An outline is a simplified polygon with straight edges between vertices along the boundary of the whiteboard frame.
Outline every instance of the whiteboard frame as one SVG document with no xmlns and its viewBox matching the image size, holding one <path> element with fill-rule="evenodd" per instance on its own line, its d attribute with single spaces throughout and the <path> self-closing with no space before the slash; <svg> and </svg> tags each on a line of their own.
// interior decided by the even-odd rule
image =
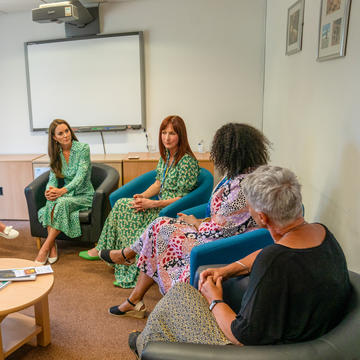
<svg viewBox="0 0 360 360">
<path fill-rule="evenodd" d="M 119 33 L 99 35 L 82 36 L 76 37 L 45 40 L 24 42 L 26 77 L 27 83 L 28 107 L 30 124 L 30 128 L 32 132 L 41 131 L 47 131 L 49 128 L 34 128 L 33 121 L 33 117 L 31 93 L 30 78 L 28 55 L 28 46 L 39 44 L 53 43 L 58 42 L 77 41 L 112 37 L 131 36 L 138 36 L 139 38 L 140 69 L 141 115 L 141 124 L 135 125 L 111 125 L 107 126 L 101 125 L 97 126 L 93 125 L 89 126 L 81 126 L 72 129 L 77 132 L 116 131 L 130 129 L 138 129 L 142 128 L 146 131 L 146 118 L 145 79 L 145 72 L 144 49 L 143 31 L 137 31 L 135 32 Z"/>
</svg>

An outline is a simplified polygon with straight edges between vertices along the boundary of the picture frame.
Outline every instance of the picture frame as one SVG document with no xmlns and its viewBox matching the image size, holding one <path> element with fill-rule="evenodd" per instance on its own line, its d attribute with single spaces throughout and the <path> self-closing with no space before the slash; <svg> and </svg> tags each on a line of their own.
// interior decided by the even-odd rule
<svg viewBox="0 0 360 360">
<path fill-rule="evenodd" d="M 323 61 L 345 56 L 346 50 L 346 45 L 348 28 L 350 11 L 351 4 L 351 0 L 321 0 L 318 45 L 318 52 L 317 61 Z"/>
<path fill-rule="evenodd" d="M 299 0 L 288 8 L 287 26 L 286 47 L 286 55 L 291 55 L 300 51 L 302 47 L 302 38 L 304 18 L 304 8 L 305 0 Z"/>
</svg>

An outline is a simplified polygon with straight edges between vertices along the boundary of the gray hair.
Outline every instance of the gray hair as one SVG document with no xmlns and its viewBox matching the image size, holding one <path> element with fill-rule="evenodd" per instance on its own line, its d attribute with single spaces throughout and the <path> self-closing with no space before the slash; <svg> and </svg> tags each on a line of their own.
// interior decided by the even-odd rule
<svg viewBox="0 0 360 360">
<path fill-rule="evenodd" d="M 264 213 L 276 224 L 280 226 L 285 226 L 302 215 L 303 211 L 302 204 L 301 187 L 295 174 L 288 169 L 275 166 L 264 165 L 259 167 L 253 172 L 246 176 L 242 183 L 242 187 L 247 201 L 255 211 Z"/>
</svg>

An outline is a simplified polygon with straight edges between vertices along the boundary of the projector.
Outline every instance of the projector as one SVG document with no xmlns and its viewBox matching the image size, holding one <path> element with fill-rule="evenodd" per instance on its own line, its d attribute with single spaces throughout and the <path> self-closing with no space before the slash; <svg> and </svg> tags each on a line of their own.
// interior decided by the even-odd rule
<svg viewBox="0 0 360 360">
<path fill-rule="evenodd" d="M 54 22 L 61 23 L 63 22 L 72 24 L 78 26 L 83 26 L 92 21 L 93 17 L 87 9 L 77 0 L 70 0 L 61 2 L 49 3 L 40 5 L 39 8 L 32 9 L 32 20 L 36 22 L 43 23 L 47 23 Z"/>
</svg>

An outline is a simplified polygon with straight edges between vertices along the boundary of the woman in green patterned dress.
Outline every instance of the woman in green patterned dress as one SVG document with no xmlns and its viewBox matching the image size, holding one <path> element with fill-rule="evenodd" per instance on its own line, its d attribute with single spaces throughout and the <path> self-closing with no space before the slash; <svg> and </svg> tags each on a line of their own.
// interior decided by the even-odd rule
<svg viewBox="0 0 360 360">
<path fill-rule="evenodd" d="M 159 147 L 161 156 L 156 169 L 156 181 L 147 190 L 140 194 L 135 194 L 133 198 L 121 198 L 115 204 L 105 223 L 100 237 L 97 246 L 87 251 L 80 252 L 79 256 L 89 260 L 99 259 L 98 254 L 101 249 L 122 249 L 134 243 L 140 236 L 151 222 L 157 218 L 161 209 L 191 192 L 196 186 L 199 173 L 198 163 L 189 145 L 184 121 L 178 116 L 168 116 L 162 121 L 159 132 Z M 115 265 L 115 280 L 114 285 L 126 288 L 134 288 L 140 270 L 134 264 L 129 266 Z M 159 195 L 159 200 L 150 200 L 154 195 Z"/>
<path fill-rule="evenodd" d="M 79 217 L 79 212 L 87 209 L 91 207 L 93 198 L 94 190 L 90 180 L 91 172 L 90 152 L 89 146 L 78 141 L 73 131 L 67 122 L 60 119 L 56 119 L 50 125 L 49 130 L 48 151 L 50 159 L 50 171 L 49 180 L 44 194 L 47 200 L 46 205 L 38 211 L 38 217 L 41 224 L 45 227 L 47 227 L 48 235 L 35 260 L 38 265 L 44 265 L 48 260 L 51 264 L 57 261 L 58 257 L 55 240 L 58 234 L 62 232 L 71 238 L 80 237 L 81 231 Z"/>
</svg>

